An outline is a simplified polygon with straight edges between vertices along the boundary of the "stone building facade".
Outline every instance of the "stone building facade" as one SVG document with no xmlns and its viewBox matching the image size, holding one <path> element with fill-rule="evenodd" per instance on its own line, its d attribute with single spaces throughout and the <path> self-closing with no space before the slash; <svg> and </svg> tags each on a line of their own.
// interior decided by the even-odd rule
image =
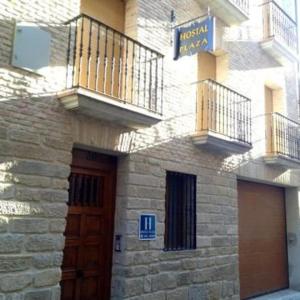
<svg viewBox="0 0 300 300">
<path fill-rule="evenodd" d="M 264 47 L 263 23 L 264 11 L 260 1 L 250 1 L 249 11 L 241 13 L 237 7 L 244 1 L 216 1 L 217 7 L 211 1 L 193 0 L 172 0 L 158 1 L 134 0 L 120 1 L 124 6 L 124 33 L 144 45 L 164 55 L 163 72 L 163 100 L 161 120 L 155 124 L 133 129 L 115 120 L 108 120 L 66 109 L 62 99 L 66 84 L 68 45 L 69 35 L 70 26 L 65 23 L 80 14 L 85 2 L 87 7 L 110 5 L 107 1 L 63 0 L 31 1 L 0 0 L 0 262 L 0 299 L 28 300 L 33 299 L 62 299 L 60 286 L 65 243 L 66 222 L 68 214 L 69 182 L 73 149 L 80 149 L 117 157 L 117 166 L 113 242 L 116 235 L 121 236 L 120 250 L 112 246 L 111 299 L 145 300 L 184 299 L 240 299 L 238 191 L 238 180 L 262 183 L 284 188 L 285 194 L 289 280 L 290 289 L 300 290 L 299 231 L 299 159 L 285 155 L 290 164 L 266 163 L 268 128 L 266 120 L 265 87 L 273 90 L 273 111 L 298 121 L 298 105 L 297 64 L 290 46 L 282 36 L 279 45 Z M 197 130 L 197 92 L 200 69 L 211 71 L 212 67 L 197 55 L 184 57 L 178 60 L 173 59 L 173 26 L 206 14 L 209 6 L 211 14 L 216 16 L 216 49 L 211 55 L 215 61 L 215 80 L 250 99 L 252 112 L 252 148 L 238 154 L 233 151 L 216 151 L 215 146 L 197 145 L 194 140 Z M 196 175 L 196 248 L 182 251 L 165 251 L 166 187 L 166 171 Z M 49 64 L 44 66 L 38 74 L 12 65 L 15 25 L 20 22 L 34 24 L 51 35 Z M 141 242 L 138 238 L 139 215 L 146 212 L 157 214 L 157 236 L 155 240 Z M 225 17 L 243 15 L 232 22 Z M 171 10 L 176 16 L 176 23 L 170 21 Z"/>
</svg>

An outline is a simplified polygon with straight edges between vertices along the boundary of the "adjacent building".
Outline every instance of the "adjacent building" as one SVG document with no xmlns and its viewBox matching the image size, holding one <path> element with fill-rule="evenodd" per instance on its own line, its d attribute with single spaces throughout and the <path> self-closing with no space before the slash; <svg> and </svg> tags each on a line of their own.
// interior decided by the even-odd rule
<svg viewBox="0 0 300 300">
<path fill-rule="evenodd" d="M 83 300 L 103 299 L 154 300 L 245 299 L 275 292 L 279 290 L 290 299 L 300 299 L 300 172 L 298 61 L 297 1 L 225 0 L 152 0 L 62 0 L 31 1 L 0 0 L 0 299 Z M 180 41 L 195 37 L 201 31 L 211 34 L 212 39 L 202 44 L 214 43 L 212 49 L 186 55 L 196 45 L 177 49 L 181 55 L 174 60 L 174 50 Z"/>
</svg>

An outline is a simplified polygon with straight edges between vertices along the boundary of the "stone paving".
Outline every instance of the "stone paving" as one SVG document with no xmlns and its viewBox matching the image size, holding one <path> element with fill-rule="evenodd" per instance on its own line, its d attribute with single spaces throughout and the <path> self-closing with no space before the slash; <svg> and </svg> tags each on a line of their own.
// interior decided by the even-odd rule
<svg viewBox="0 0 300 300">
<path fill-rule="evenodd" d="M 299 300 L 300 298 L 300 292 L 289 289 L 281 291 L 278 292 L 263 296 L 254 298 L 252 299 L 259 300 Z"/>
</svg>

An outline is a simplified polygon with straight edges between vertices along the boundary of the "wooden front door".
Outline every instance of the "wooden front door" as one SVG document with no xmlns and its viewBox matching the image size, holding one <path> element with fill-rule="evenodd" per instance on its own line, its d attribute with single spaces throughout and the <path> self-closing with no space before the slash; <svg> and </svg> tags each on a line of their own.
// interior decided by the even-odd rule
<svg viewBox="0 0 300 300">
<path fill-rule="evenodd" d="M 111 266 L 112 254 L 115 192 L 116 164 L 116 158 L 82 150 L 74 150 L 69 181 L 70 186 L 69 190 L 68 213 L 65 234 L 66 239 L 65 244 L 62 268 L 61 295 L 61 300 L 108 300 L 110 296 Z"/>
<path fill-rule="evenodd" d="M 279 187 L 243 181 L 238 181 L 238 188 L 239 229 L 239 259 L 240 281 L 240 293 L 241 299 L 246 299 L 258 295 L 268 293 L 289 287 L 287 256 L 285 206 L 284 189 Z"/>
</svg>

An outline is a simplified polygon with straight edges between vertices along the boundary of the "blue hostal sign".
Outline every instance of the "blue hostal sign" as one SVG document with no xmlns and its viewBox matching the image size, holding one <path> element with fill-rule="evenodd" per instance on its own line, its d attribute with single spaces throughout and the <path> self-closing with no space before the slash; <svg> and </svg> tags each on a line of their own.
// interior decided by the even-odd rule
<svg viewBox="0 0 300 300">
<path fill-rule="evenodd" d="M 175 29 L 174 55 L 174 59 L 176 60 L 181 57 L 195 54 L 202 51 L 206 52 L 214 50 L 214 17 L 208 16 L 204 21 L 200 22 L 193 22 L 190 26 L 186 27 L 180 27 Z"/>
<path fill-rule="evenodd" d="M 140 215 L 139 224 L 139 239 L 142 240 L 155 240 L 156 238 L 156 216 L 153 214 L 142 214 Z"/>
</svg>

